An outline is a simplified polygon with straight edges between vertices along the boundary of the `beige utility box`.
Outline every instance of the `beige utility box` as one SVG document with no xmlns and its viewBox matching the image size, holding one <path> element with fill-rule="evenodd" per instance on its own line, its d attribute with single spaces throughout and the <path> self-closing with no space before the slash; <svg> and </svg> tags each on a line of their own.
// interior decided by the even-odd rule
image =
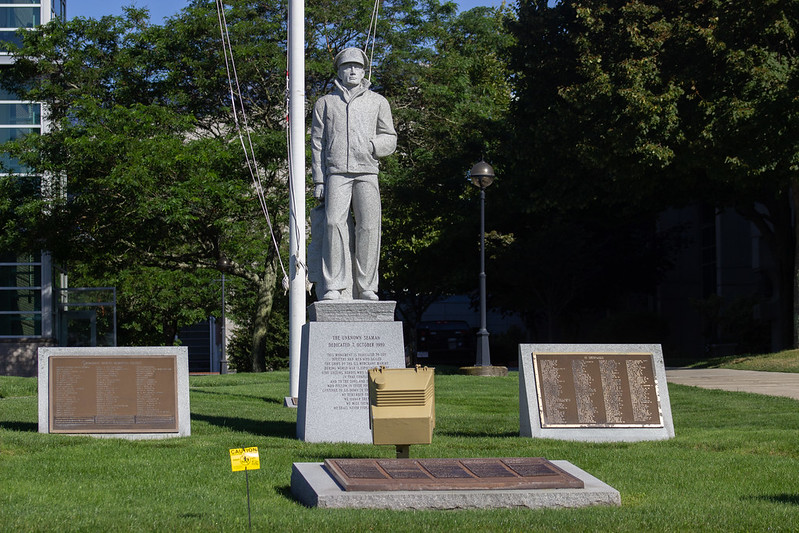
<svg viewBox="0 0 799 533">
<path fill-rule="evenodd" d="M 370 422 L 374 444 L 387 445 L 396 445 L 427 444 L 431 443 L 433 430 L 435 425 L 434 384 L 434 369 L 417 365 L 415 368 L 389 369 L 382 367 L 369 370 Z"/>
</svg>

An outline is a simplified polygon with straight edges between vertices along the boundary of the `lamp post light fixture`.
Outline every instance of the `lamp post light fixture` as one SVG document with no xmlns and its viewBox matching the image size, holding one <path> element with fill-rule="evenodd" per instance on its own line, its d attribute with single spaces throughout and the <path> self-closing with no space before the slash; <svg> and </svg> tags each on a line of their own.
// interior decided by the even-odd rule
<svg viewBox="0 0 799 533">
<path fill-rule="evenodd" d="M 468 177 L 474 185 L 480 189 L 480 272 L 479 276 L 480 302 L 480 328 L 477 334 L 478 340 L 475 366 L 491 367 L 488 333 L 486 325 L 486 284 L 485 261 L 485 189 L 493 183 L 495 176 L 493 167 L 482 160 L 471 168 Z"/>
</svg>

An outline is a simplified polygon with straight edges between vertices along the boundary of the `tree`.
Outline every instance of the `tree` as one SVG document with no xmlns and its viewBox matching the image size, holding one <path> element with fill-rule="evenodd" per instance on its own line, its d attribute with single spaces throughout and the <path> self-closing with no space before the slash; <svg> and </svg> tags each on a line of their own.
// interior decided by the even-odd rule
<svg viewBox="0 0 799 533">
<path fill-rule="evenodd" d="M 270 243 L 270 231 L 280 249 L 287 224 L 285 109 L 285 2 L 233 0 L 225 12 L 237 63 L 242 99 L 249 118 L 260 180 L 274 224 L 267 228 L 233 124 L 215 1 L 193 0 L 184 11 L 161 26 L 150 25 L 146 10 L 127 9 L 124 16 L 52 22 L 35 32 L 26 32 L 13 69 L 4 69 L 2 83 L 25 98 L 46 103 L 52 128 L 42 136 L 26 138 L 10 146 L 16 156 L 43 177 L 41 196 L 30 193 L 39 187 L 17 176 L 0 181 L 10 200 L 0 204 L 4 244 L 47 249 L 81 276 L 119 285 L 126 291 L 120 298 L 139 319 L 131 319 L 130 342 L 169 341 L 175 328 L 218 308 L 214 291 L 208 289 L 220 270 L 239 281 L 231 310 L 251 334 L 253 369 L 264 370 L 273 302 L 280 300 L 281 256 Z M 383 3 L 375 43 L 374 86 L 393 100 L 405 143 L 401 154 L 387 162 L 385 177 L 389 217 L 401 213 L 400 222 L 387 225 L 388 258 L 384 272 L 390 288 L 413 285 L 409 273 L 431 281 L 415 291 L 435 291 L 434 279 L 421 275 L 426 261 L 438 260 L 434 244 L 457 242 L 435 234 L 459 228 L 449 210 L 453 196 L 439 185 L 461 179 L 462 165 L 484 149 L 479 133 L 470 133 L 471 141 L 459 140 L 463 127 L 496 123 L 509 97 L 495 49 L 502 36 L 498 16 L 475 13 L 448 25 L 456 7 L 433 0 L 398 0 Z M 345 45 L 365 45 L 373 2 L 351 0 L 342 3 L 310 2 L 307 7 L 307 93 L 310 103 L 329 90 L 333 79 L 332 58 Z M 399 202 L 413 197 L 410 178 L 433 176 L 425 188 L 434 191 L 423 212 L 414 201 L 404 206 Z M 141 304 L 157 290 L 169 303 L 148 319 L 159 327 L 147 328 Z M 482 38 L 480 46 L 471 44 L 469 31 Z M 179 302 L 191 307 L 193 312 L 177 312 Z M 194 298 L 189 302 L 177 285 L 188 289 Z M 421 234 L 421 247 L 404 245 L 416 239 Z M 427 106 L 431 113 L 415 111 L 412 106 Z"/>
<path fill-rule="evenodd" d="M 703 199 L 717 206 L 733 206 L 758 225 L 780 266 L 780 292 L 790 317 L 791 286 L 795 277 L 796 222 L 791 219 L 789 203 L 796 184 L 797 156 L 797 61 L 795 33 L 799 2 L 775 0 L 757 4 L 716 0 L 669 2 L 654 0 L 611 1 L 569 0 L 550 7 L 543 1 L 534 0 L 520 3 L 519 21 L 512 29 L 518 40 L 511 59 L 518 102 L 514 114 L 519 142 L 527 142 L 530 149 L 515 159 L 518 169 L 530 168 L 528 186 L 521 194 L 536 212 L 607 213 L 635 215 L 636 211 L 654 213 L 665 207 Z"/>
<path fill-rule="evenodd" d="M 253 369 L 264 369 L 264 339 L 279 270 L 279 254 L 267 244 L 269 232 L 222 100 L 225 65 L 219 60 L 214 71 L 206 58 L 207 78 L 187 78 L 178 65 L 200 65 L 191 61 L 208 53 L 208 47 L 200 46 L 209 34 L 197 28 L 210 21 L 211 11 L 201 5 L 185 20 L 179 18 L 164 27 L 148 25 L 145 12 L 129 8 L 124 16 L 90 20 L 55 21 L 36 32 L 26 32 L 23 47 L 15 53 L 16 66 L 5 74 L 3 84 L 25 97 L 46 104 L 52 129 L 42 136 L 30 136 L 17 143 L 15 155 L 45 178 L 44 195 L 24 201 L 28 224 L 17 234 L 31 246 L 43 246 L 65 263 L 80 262 L 85 273 L 99 277 L 112 270 L 131 280 L 132 273 L 146 268 L 187 272 L 164 283 L 178 282 L 198 289 L 209 281 L 199 273 L 221 269 L 246 281 L 249 290 L 256 294 L 260 304 L 253 319 Z M 255 113 L 259 126 L 254 133 L 255 151 L 262 165 L 260 177 L 270 209 L 285 217 L 282 163 L 285 151 L 284 133 Z M 166 337 L 178 326 L 197 319 L 188 315 L 162 332 Z M 282 37 L 282 33 L 265 35 L 263 50 Z M 173 320 L 175 310 L 165 310 L 164 321 Z M 278 111 L 263 104 L 264 116 Z M 280 224 L 275 226 L 277 243 L 281 242 Z M 265 84 L 252 90 L 256 93 L 270 89 Z M 280 94 L 283 86 L 270 87 L 273 93 Z M 195 304 L 205 308 L 214 305 L 208 301 Z M 190 39 L 196 30 L 203 38 Z"/>
<path fill-rule="evenodd" d="M 490 159 L 498 150 L 511 95 L 501 52 L 508 46 L 510 38 L 504 25 L 508 10 L 479 8 L 455 16 L 450 5 L 444 10 L 425 56 L 412 61 L 402 58 L 388 58 L 384 81 L 386 93 L 392 100 L 399 136 L 398 156 L 385 173 L 384 230 L 384 250 L 382 262 L 386 272 L 384 290 L 397 301 L 400 312 L 412 328 L 430 304 L 442 296 L 471 291 L 475 285 L 478 234 L 475 195 L 465 178 L 465 172 L 482 157 Z M 392 67 L 402 61 L 401 78 Z"/>
<path fill-rule="evenodd" d="M 494 194 L 494 204 L 503 207 L 494 217 L 494 226 L 509 237 L 493 253 L 490 304 L 520 313 L 531 331 L 544 340 L 590 341 L 587 318 L 620 308 L 631 293 L 651 293 L 667 262 L 672 240 L 653 238 L 654 214 L 675 195 L 666 193 L 659 178 L 671 156 L 669 143 L 676 137 L 674 123 L 674 89 L 652 66 L 657 60 L 659 32 L 651 31 L 644 47 L 632 48 L 626 24 L 652 17 L 648 11 L 634 2 L 624 14 L 612 7 L 621 2 L 563 2 L 551 8 L 546 1 L 521 2 L 517 20 L 508 23 L 516 41 L 508 51 L 514 96 L 510 118 L 512 133 L 505 156 L 508 179 Z M 612 24 L 597 14 L 610 12 L 622 21 Z M 525 287 L 520 297 L 518 286 Z"/>
</svg>

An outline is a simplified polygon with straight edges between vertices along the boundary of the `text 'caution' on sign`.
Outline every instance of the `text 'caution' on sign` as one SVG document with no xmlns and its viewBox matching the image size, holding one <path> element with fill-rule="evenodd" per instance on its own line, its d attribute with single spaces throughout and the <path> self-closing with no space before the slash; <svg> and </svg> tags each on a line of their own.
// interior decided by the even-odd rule
<svg viewBox="0 0 799 533">
<path fill-rule="evenodd" d="M 247 448 L 241 448 L 229 449 L 232 469 L 233 472 L 248 470 L 260 469 L 258 447 L 249 447 Z"/>
</svg>

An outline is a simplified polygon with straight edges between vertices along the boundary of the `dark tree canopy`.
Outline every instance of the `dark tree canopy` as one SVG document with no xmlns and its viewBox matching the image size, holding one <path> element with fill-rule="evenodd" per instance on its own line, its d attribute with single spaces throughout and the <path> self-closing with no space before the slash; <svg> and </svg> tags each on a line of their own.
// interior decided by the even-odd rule
<svg viewBox="0 0 799 533">
<path fill-rule="evenodd" d="M 713 0 L 668 2 L 656 0 L 626 1 L 565 0 L 550 8 L 544 0 L 532 0 L 519 3 L 518 21 L 510 26 L 519 44 L 512 49 L 511 60 L 516 96 L 513 113 L 516 140 L 515 175 L 526 175 L 518 195 L 536 212 L 564 213 L 593 220 L 631 217 L 697 201 L 735 208 L 759 227 L 779 264 L 779 283 L 786 325 L 790 328 L 790 305 L 794 274 L 795 224 L 790 217 L 789 203 L 796 184 L 797 159 L 799 155 L 796 34 L 799 1 L 781 0 L 754 3 Z"/>
</svg>

